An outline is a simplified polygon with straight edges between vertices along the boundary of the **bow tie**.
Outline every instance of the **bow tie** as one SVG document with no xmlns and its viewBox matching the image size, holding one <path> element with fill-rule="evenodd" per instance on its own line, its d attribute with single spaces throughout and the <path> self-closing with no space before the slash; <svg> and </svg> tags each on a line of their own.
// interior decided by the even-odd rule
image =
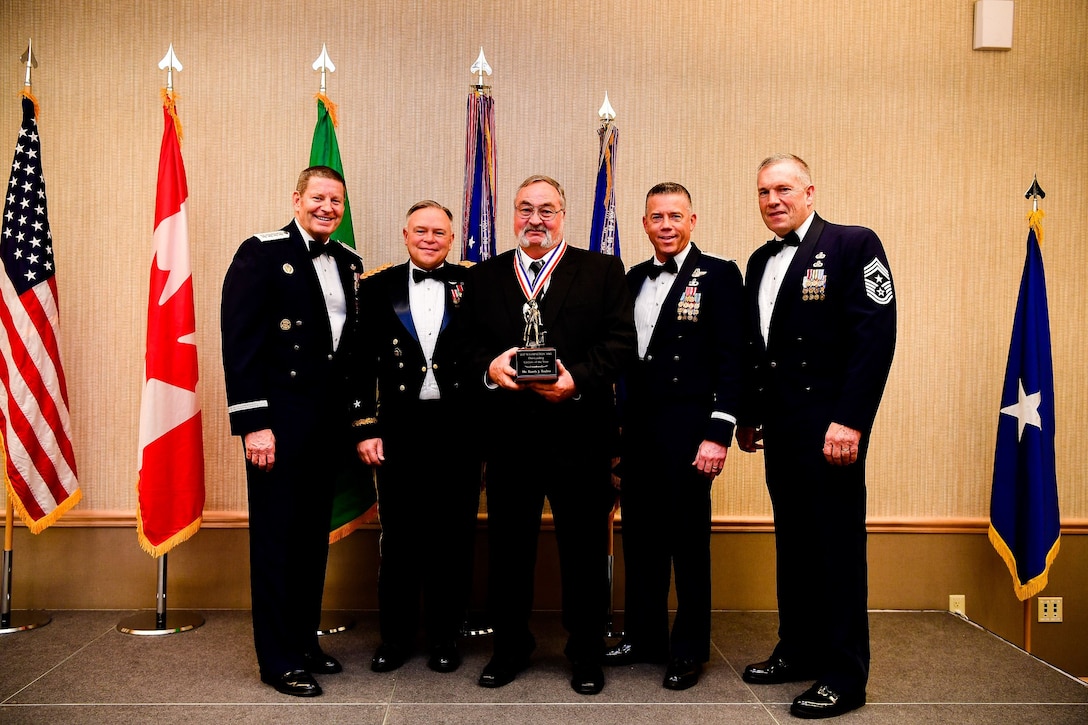
<svg viewBox="0 0 1088 725">
<path fill-rule="evenodd" d="M 664 264 L 660 265 L 653 264 L 647 271 L 647 275 L 650 280 L 656 280 L 659 275 L 663 272 L 668 272 L 674 274 L 678 274 L 678 269 L 675 258 L 669 258 Z"/>
<path fill-rule="evenodd" d="M 767 244 L 772 256 L 778 254 L 786 246 L 799 246 L 800 240 L 795 230 L 790 232 L 780 240 L 777 239 L 768 241 Z"/>
<path fill-rule="evenodd" d="M 311 257 L 315 258 L 322 254 L 328 254 L 331 248 L 332 242 L 328 241 L 324 242 L 319 242 L 315 240 L 308 240 L 308 247 Z"/>
<path fill-rule="evenodd" d="M 443 265 L 431 270 L 425 270 L 417 268 L 412 268 L 412 278 L 415 283 L 418 283 L 428 279 L 433 279 L 442 282 L 448 281 L 450 268 L 449 265 Z"/>
</svg>

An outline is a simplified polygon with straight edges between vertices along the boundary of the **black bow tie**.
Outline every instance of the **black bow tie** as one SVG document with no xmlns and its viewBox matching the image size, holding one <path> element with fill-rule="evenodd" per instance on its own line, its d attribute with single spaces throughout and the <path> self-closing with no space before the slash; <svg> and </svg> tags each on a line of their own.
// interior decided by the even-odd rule
<svg viewBox="0 0 1088 725">
<path fill-rule="evenodd" d="M 777 239 L 768 241 L 767 244 L 772 256 L 778 254 L 786 246 L 799 246 L 800 240 L 796 231 L 790 231 L 785 237 L 780 240 Z"/>
<path fill-rule="evenodd" d="M 647 275 L 650 280 L 656 280 L 659 275 L 663 272 L 668 272 L 673 274 L 677 274 L 678 268 L 675 258 L 669 258 L 664 264 L 660 265 L 653 264 L 647 271 Z"/>
<path fill-rule="evenodd" d="M 324 242 L 320 242 L 315 240 L 308 240 L 308 246 L 311 257 L 315 258 L 322 254 L 328 254 L 331 248 L 332 242 L 328 241 Z"/>
<path fill-rule="evenodd" d="M 431 270 L 426 270 L 417 268 L 413 268 L 412 273 L 412 278 L 415 283 L 421 282 L 427 279 L 433 279 L 444 282 L 449 280 L 449 272 L 450 268 L 447 264 Z"/>
</svg>

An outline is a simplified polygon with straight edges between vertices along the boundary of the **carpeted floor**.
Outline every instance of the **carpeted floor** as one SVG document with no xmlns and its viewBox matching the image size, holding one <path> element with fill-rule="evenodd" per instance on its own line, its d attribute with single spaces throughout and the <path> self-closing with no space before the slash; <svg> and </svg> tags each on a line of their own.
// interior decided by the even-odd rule
<svg viewBox="0 0 1088 725">
<path fill-rule="evenodd" d="M 808 685 L 749 686 L 739 678 L 745 664 L 766 658 L 775 642 L 776 616 L 773 612 L 715 612 L 711 661 L 697 687 L 679 693 L 661 688 L 662 666 L 646 665 L 608 669 L 606 687 L 600 695 L 582 698 L 568 688 L 569 671 L 562 653 L 564 635 L 556 613 L 536 614 L 533 624 L 538 643 L 532 666 L 510 685 L 493 691 L 476 686 L 476 680 L 491 651 L 489 637 L 472 638 L 464 643 L 465 664 L 455 674 L 431 673 L 420 654 L 395 673 L 380 675 L 369 671 L 369 659 L 378 641 L 375 613 L 337 613 L 356 620 L 353 629 L 321 638 L 324 649 L 344 663 L 344 673 L 318 678 L 326 694 L 310 701 L 282 696 L 258 680 L 248 611 L 201 611 L 207 622 L 193 631 L 163 636 L 135 636 L 118 633 L 114 626 L 132 612 L 56 611 L 46 627 L 0 636 L 0 722 L 7 723 L 328 723 L 465 723 L 497 725 L 507 723 L 614 723 L 618 725 L 693 723 L 766 724 L 796 722 L 788 713 L 790 700 Z M 870 616 L 873 654 L 867 706 L 837 719 L 837 723 L 1073 725 L 1088 723 L 1088 686 L 967 622 L 944 612 L 874 612 Z"/>
</svg>

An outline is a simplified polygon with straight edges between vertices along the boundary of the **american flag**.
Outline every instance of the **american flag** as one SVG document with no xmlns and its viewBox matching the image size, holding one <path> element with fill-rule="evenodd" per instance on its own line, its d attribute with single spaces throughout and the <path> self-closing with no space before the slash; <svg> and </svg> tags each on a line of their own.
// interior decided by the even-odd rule
<svg viewBox="0 0 1088 725">
<path fill-rule="evenodd" d="M 59 352 L 59 318 L 54 260 L 36 119 L 36 100 L 25 90 L 22 99 L 23 116 L 6 193 L 0 243 L 0 261 L 3 265 L 0 284 L 3 303 L 0 307 L 0 414 L 2 420 L 4 467 L 7 491 L 22 520 L 33 533 L 40 533 L 81 499 L 72 441 L 66 385 Z"/>
</svg>

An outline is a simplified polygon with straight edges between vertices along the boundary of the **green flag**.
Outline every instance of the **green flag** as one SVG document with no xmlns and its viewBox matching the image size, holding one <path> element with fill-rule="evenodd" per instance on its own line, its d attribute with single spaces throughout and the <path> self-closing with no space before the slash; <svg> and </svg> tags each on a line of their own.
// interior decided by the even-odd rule
<svg viewBox="0 0 1088 725">
<path fill-rule="evenodd" d="M 335 106 L 325 95 L 319 94 L 317 102 L 317 117 L 312 144 L 309 165 L 325 165 L 344 175 L 343 167 L 335 130 Z M 342 220 L 336 231 L 331 235 L 331 239 L 339 241 L 352 248 L 356 248 L 349 199 L 345 188 L 344 210 Z"/>
<path fill-rule="evenodd" d="M 334 543 L 374 518 L 373 505 L 377 499 L 371 470 L 352 454 L 340 467 L 334 483 L 334 497 L 332 517 L 330 523 L 330 543 Z M 323 94 L 317 94 L 317 118 L 310 155 L 310 165 L 324 165 L 334 169 L 343 175 L 343 166 L 335 131 L 336 123 L 336 106 Z M 344 210 L 341 223 L 330 238 L 356 248 L 348 196 L 345 188 Z"/>
</svg>

